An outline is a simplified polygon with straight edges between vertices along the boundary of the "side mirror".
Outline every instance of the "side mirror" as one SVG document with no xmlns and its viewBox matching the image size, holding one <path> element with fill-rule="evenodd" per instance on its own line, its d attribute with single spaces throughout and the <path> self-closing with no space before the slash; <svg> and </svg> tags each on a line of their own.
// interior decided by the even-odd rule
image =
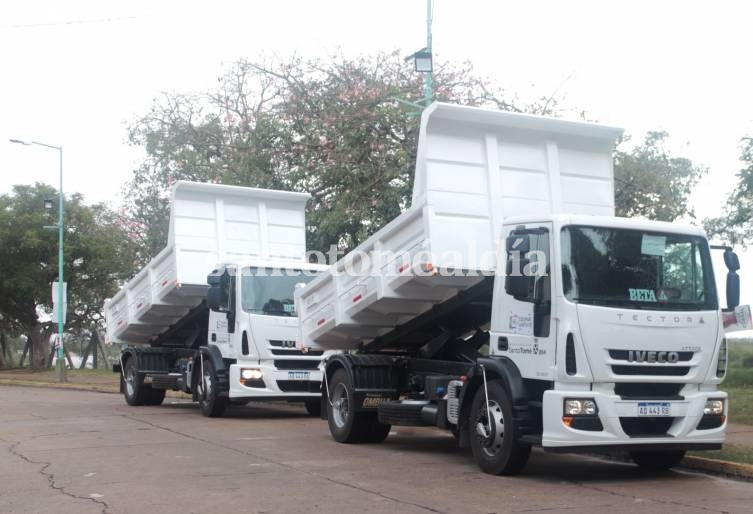
<svg viewBox="0 0 753 514">
<path fill-rule="evenodd" d="M 518 252 L 522 256 L 526 254 L 530 251 L 530 236 L 527 234 L 520 234 L 516 235 L 514 232 L 506 238 L 506 250 L 508 254 L 514 252 Z"/>
<path fill-rule="evenodd" d="M 222 311 L 222 297 L 220 288 L 217 286 L 210 286 L 207 292 L 207 304 L 210 309 L 218 312 Z"/>
<path fill-rule="evenodd" d="M 731 250 L 732 249 L 726 248 L 723 256 L 725 264 L 729 271 L 732 272 L 736 271 L 740 269 L 739 259 L 736 253 Z"/>
<path fill-rule="evenodd" d="M 518 269 L 513 270 L 513 259 L 508 259 L 507 264 L 505 283 L 505 292 L 517 299 L 527 299 L 530 295 L 530 291 L 531 277 L 527 276 L 523 273 L 530 261 L 526 258 L 514 259 L 518 261 Z"/>
<path fill-rule="evenodd" d="M 724 250 L 724 262 L 729 271 L 728 270 L 726 285 L 726 297 L 727 309 L 732 310 L 736 308 L 740 302 L 740 278 L 737 274 L 736 271 L 740 269 L 739 259 L 736 253 L 728 248 Z"/>
<path fill-rule="evenodd" d="M 220 270 L 213 270 L 207 277 L 207 284 L 211 286 L 219 286 L 221 282 L 222 274 L 218 271 Z"/>
<path fill-rule="evenodd" d="M 726 294 L 727 308 L 731 310 L 735 309 L 740 304 L 740 278 L 734 271 L 730 271 L 727 276 L 726 287 Z"/>
</svg>

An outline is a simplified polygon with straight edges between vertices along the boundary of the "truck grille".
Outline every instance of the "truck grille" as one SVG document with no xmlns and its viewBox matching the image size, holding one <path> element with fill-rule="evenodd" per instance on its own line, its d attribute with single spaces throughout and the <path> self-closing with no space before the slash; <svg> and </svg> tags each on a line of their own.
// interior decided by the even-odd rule
<svg viewBox="0 0 753 514">
<path fill-rule="evenodd" d="M 316 360 L 294 360 L 274 360 L 274 365 L 276 369 L 283 370 L 317 370 L 319 367 L 320 361 Z"/>
<path fill-rule="evenodd" d="M 628 350 L 621 350 L 609 349 L 609 357 L 615 360 L 619 360 L 628 361 Z M 695 352 L 685 351 L 680 351 L 682 352 L 677 352 L 679 357 L 679 362 L 687 362 L 691 360 Z"/>
<path fill-rule="evenodd" d="M 619 349 L 609 349 L 608 352 L 611 359 L 624 362 L 624 364 L 611 364 L 612 371 L 615 375 L 630 376 L 642 375 L 647 376 L 684 376 L 688 374 L 691 366 L 665 362 L 657 363 L 637 362 L 628 360 L 629 350 Z M 675 352 L 679 355 L 677 362 L 682 363 L 687 363 L 693 359 L 694 352 L 687 351 Z"/>
<path fill-rule="evenodd" d="M 308 356 L 315 357 L 323 355 L 323 351 L 314 351 L 312 350 L 304 353 L 300 350 L 292 349 L 293 350 L 284 349 L 286 350 L 274 349 L 270 350 L 273 355 L 288 356 Z"/>
<path fill-rule="evenodd" d="M 679 394 L 685 384 L 669 383 L 635 383 L 626 382 L 622 383 L 615 383 L 614 392 L 624 400 L 653 399 L 683 399 Z"/>
<path fill-rule="evenodd" d="M 295 349 L 296 347 L 296 341 L 292 340 L 268 340 L 269 344 L 274 347 L 286 348 Z"/>
<path fill-rule="evenodd" d="M 636 366 L 626 365 L 612 365 L 612 370 L 615 375 L 632 376 L 638 375 L 659 376 L 684 376 L 688 374 L 690 369 L 688 366 L 674 366 L 662 364 L 656 365 L 640 365 Z"/>
<path fill-rule="evenodd" d="M 284 392 L 296 392 L 317 393 L 321 393 L 321 382 L 296 380 L 278 380 L 277 384 L 280 390 Z"/>
<path fill-rule="evenodd" d="M 668 417 L 655 418 L 641 417 L 621 417 L 620 422 L 623 431 L 630 437 L 647 437 L 666 436 L 668 431 L 674 421 L 674 418 Z"/>
</svg>

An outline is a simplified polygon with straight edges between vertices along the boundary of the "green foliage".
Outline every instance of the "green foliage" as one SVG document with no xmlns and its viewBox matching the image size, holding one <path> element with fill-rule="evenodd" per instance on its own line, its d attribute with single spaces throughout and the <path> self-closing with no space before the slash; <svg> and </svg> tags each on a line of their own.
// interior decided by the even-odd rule
<svg viewBox="0 0 753 514">
<path fill-rule="evenodd" d="M 726 377 L 720 388 L 729 394 L 729 420 L 734 423 L 753 424 L 753 342 L 749 339 L 728 339 L 728 368 Z"/>
<path fill-rule="evenodd" d="M 737 174 L 737 185 L 728 198 L 724 216 L 705 220 L 705 227 L 708 233 L 720 236 L 730 245 L 748 245 L 753 239 L 753 137 L 743 138 L 740 159 L 743 166 Z"/>
<path fill-rule="evenodd" d="M 14 186 L 12 193 L 0 196 L 0 310 L 1 330 L 14 334 L 28 334 L 36 344 L 42 344 L 53 328 L 53 323 L 39 324 L 39 318 L 51 313 L 51 283 L 58 278 L 58 230 L 45 230 L 43 226 L 57 224 L 57 211 L 50 213 L 43 208 L 44 199 L 57 198 L 57 190 L 44 184 Z M 86 206 L 80 194 L 67 195 L 65 207 L 65 279 L 68 284 L 68 308 L 67 331 L 81 332 L 102 321 L 101 311 L 104 299 L 116 291 L 119 281 L 131 274 L 133 262 L 133 245 L 127 240 L 124 230 L 117 224 L 115 215 L 103 205 Z"/>
<path fill-rule="evenodd" d="M 169 211 L 167 202 L 170 185 L 179 179 L 308 192 L 313 196 L 308 205 L 309 249 L 326 252 L 332 244 L 347 252 L 409 206 L 416 155 L 418 124 L 417 110 L 409 105 L 422 102 L 422 78 L 396 53 L 351 59 L 338 54 L 327 59 L 282 61 L 278 59 L 242 60 L 231 65 L 219 79 L 217 88 L 204 94 L 168 94 L 156 101 L 147 115 L 135 121 L 130 128 L 130 143 L 144 148 L 147 155 L 125 190 L 126 211 L 131 236 L 139 242 L 139 260 L 144 263 L 166 246 Z M 663 148 L 665 133 L 653 132 L 636 150 L 616 153 L 617 207 L 619 215 L 671 220 L 689 213 L 686 197 L 704 171 L 683 158 L 671 158 Z M 504 92 L 476 74 L 468 63 L 460 65 L 446 64 L 435 69 L 436 99 L 441 101 L 547 115 L 555 114 L 556 102 L 552 97 L 528 104 L 507 100 Z"/>
<path fill-rule="evenodd" d="M 169 185 L 180 179 L 309 192 L 313 196 L 308 206 L 309 248 L 325 252 L 333 242 L 346 252 L 394 217 L 410 204 L 418 122 L 415 110 L 402 101 L 421 102 L 422 77 L 405 64 L 398 53 L 353 59 L 337 55 L 326 60 L 270 59 L 257 62 L 243 60 L 233 64 L 219 80 L 218 89 L 202 95 L 171 94 L 156 102 L 149 113 L 130 127 L 130 142 L 146 149 L 146 157 L 126 189 L 127 216 L 131 222 L 131 231 L 140 242 L 142 262 L 165 247 L 168 211 L 166 203 Z M 474 74 L 470 64 L 442 66 L 435 70 L 436 100 L 472 105 L 492 105 L 503 109 L 536 111 L 535 105 L 518 108 L 502 99 L 502 92 Z"/>
<path fill-rule="evenodd" d="M 707 170 L 693 164 L 688 158 L 672 157 L 663 145 L 668 136 L 667 132 L 649 132 L 641 145 L 627 152 L 621 151 L 616 152 L 614 167 L 616 212 L 618 216 L 631 217 L 642 217 L 664 221 L 673 221 L 684 216 L 693 216 L 693 211 L 688 205 L 688 199 L 694 187 Z"/>
</svg>

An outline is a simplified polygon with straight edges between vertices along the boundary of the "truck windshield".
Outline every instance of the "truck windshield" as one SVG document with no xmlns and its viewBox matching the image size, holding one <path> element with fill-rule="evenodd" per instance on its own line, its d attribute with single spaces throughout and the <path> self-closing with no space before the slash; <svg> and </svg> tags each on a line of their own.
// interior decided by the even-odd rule
<svg viewBox="0 0 753 514">
<path fill-rule="evenodd" d="M 580 226 L 563 227 L 561 240 L 563 283 L 563 292 L 569 300 L 579 303 L 615 307 L 662 310 L 716 310 L 718 306 L 708 246 L 705 239 L 697 236 L 648 232 L 638 230 Z"/>
<path fill-rule="evenodd" d="M 242 309 L 247 312 L 275 316 L 296 316 L 294 301 L 294 291 L 297 284 L 306 284 L 314 278 L 315 273 L 310 271 L 293 270 L 265 268 L 243 268 L 241 284 L 241 299 Z"/>
</svg>

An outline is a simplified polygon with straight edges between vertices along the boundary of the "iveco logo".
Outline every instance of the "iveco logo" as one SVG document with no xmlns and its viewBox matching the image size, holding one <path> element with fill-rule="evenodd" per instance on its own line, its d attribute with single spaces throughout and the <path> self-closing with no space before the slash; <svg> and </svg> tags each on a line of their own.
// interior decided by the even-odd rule
<svg viewBox="0 0 753 514">
<path fill-rule="evenodd" d="M 677 363 L 679 360 L 679 353 L 674 351 L 667 352 L 665 351 L 649 351 L 629 350 L 627 360 L 630 362 L 664 363 Z"/>
</svg>

